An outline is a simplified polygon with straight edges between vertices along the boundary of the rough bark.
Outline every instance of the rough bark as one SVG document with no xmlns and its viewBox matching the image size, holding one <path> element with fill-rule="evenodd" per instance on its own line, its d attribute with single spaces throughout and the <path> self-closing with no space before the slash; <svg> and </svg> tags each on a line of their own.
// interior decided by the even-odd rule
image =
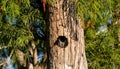
<svg viewBox="0 0 120 69">
<path fill-rule="evenodd" d="M 75 3 L 71 0 L 56 0 L 56 2 L 52 4 L 49 5 L 49 20 L 50 28 L 49 26 L 50 34 L 49 38 L 50 40 L 50 51 L 48 57 L 49 55 L 49 64 L 51 64 L 47 67 L 50 69 L 88 69 L 87 64 L 85 52 L 84 37 L 84 31 L 81 26 L 80 23 L 81 22 L 78 17 L 76 12 L 76 8 Z M 62 38 L 59 38 L 60 37 Z"/>
</svg>

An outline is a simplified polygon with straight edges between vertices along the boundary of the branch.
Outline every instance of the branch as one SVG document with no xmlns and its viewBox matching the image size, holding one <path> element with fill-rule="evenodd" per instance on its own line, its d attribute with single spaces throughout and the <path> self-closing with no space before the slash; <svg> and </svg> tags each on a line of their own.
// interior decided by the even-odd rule
<svg viewBox="0 0 120 69">
<path fill-rule="evenodd" d="M 17 55 L 17 60 L 21 66 L 25 67 L 26 66 L 26 62 L 24 58 L 25 56 L 25 55 L 21 50 L 17 49 L 17 53 L 18 57 Z"/>
<path fill-rule="evenodd" d="M 9 56 L 11 58 L 13 54 L 13 52 L 16 50 L 12 50 Z"/>
<path fill-rule="evenodd" d="M 31 41 L 31 46 L 33 50 L 33 64 L 36 65 L 37 63 L 37 50 L 34 40 Z"/>
<path fill-rule="evenodd" d="M 0 46 L 0 50 L 4 48 L 8 48 L 13 46 Z"/>
<path fill-rule="evenodd" d="M 0 58 L 0 66 L 2 66 L 6 64 L 7 63 L 5 58 Z"/>
</svg>

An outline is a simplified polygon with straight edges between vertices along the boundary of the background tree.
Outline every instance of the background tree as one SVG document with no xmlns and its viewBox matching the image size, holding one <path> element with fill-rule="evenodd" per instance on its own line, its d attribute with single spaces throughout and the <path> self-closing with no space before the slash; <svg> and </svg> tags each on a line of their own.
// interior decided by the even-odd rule
<svg viewBox="0 0 120 69">
<path fill-rule="evenodd" d="M 117 0 L 101 0 L 97 1 L 85 0 L 83 1 L 78 1 L 78 13 L 82 18 L 83 16 L 83 27 L 85 31 L 85 40 L 86 48 L 86 52 L 88 63 L 88 65 L 89 69 L 108 69 L 106 68 L 113 69 L 119 69 L 119 65 L 120 63 L 117 61 L 120 61 L 119 58 L 120 56 L 119 52 L 120 46 L 119 37 L 118 37 L 120 34 L 120 27 L 119 23 L 120 17 L 120 2 Z"/>
<path fill-rule="evenodd" d="M 44 34 L 41 34 L 44 32 L 40 32 L 44 30 L 45 23 L 42 16 L 43 14 L 43 12 L 41 11 L 39 11 L 39 7 L 36 1 L 30 0 L 12 0 L 3 0 L 1 1 L 0 2 L 0 45 L 1 49 L 3 49 L 7 50 L 7 53 L 3 54 L 6 58 L 8 57 L 12 59 L 13 60 L 13 64 L 16 64 L 17 62 L 17 65 L 14 65 L 20 69 L 24 68 L 28 68 L 32 65 L 33 68 L 36 69 L 37 66 L 40 66 L 40 59 L 39 61 L 38 56 L 44 48 L 43 49 L 44 43 L 41 39 L 43 36 L 44 38 Z M 4 52 L 3 50 L 0 51 Z M 11 53 L 12 52 L 14 53 Z"/>
</svg>

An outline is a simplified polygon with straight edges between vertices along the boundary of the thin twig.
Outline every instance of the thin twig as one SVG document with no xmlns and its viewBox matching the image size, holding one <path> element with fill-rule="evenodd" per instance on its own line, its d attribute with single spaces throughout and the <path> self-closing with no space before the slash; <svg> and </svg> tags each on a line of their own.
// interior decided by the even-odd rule
<svg viewBox="0 0 120 69">
<path fill-rule="evenodd" d="M 4 48 L 8 48 L 12 46 L 0 46 L 0 50 Z"/>
</svg>

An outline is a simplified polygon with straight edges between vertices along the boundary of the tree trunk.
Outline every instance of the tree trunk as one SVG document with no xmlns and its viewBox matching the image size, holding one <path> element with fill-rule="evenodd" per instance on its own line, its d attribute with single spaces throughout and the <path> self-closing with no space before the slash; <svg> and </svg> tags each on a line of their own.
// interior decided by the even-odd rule
<svg viewBox="0 0 120 69">
<path fill-rule="evenodd" d="M 81 26 L 81 23 L 77 15 L 76 10 L 76 6 L 74 1 L 70 0 L 56 0 L 55 3 L 49 5 L 49 20 L 50 28 L 49 26 L 50 34 L 49 38 L 50 40 L 50 49 L 48 57 L 49 55 L 49 64 L 48 68 L 51 69 L 88 69 L 87 64 L 85 52 L 84 37 L 84 31 Z"/>
</svg>

